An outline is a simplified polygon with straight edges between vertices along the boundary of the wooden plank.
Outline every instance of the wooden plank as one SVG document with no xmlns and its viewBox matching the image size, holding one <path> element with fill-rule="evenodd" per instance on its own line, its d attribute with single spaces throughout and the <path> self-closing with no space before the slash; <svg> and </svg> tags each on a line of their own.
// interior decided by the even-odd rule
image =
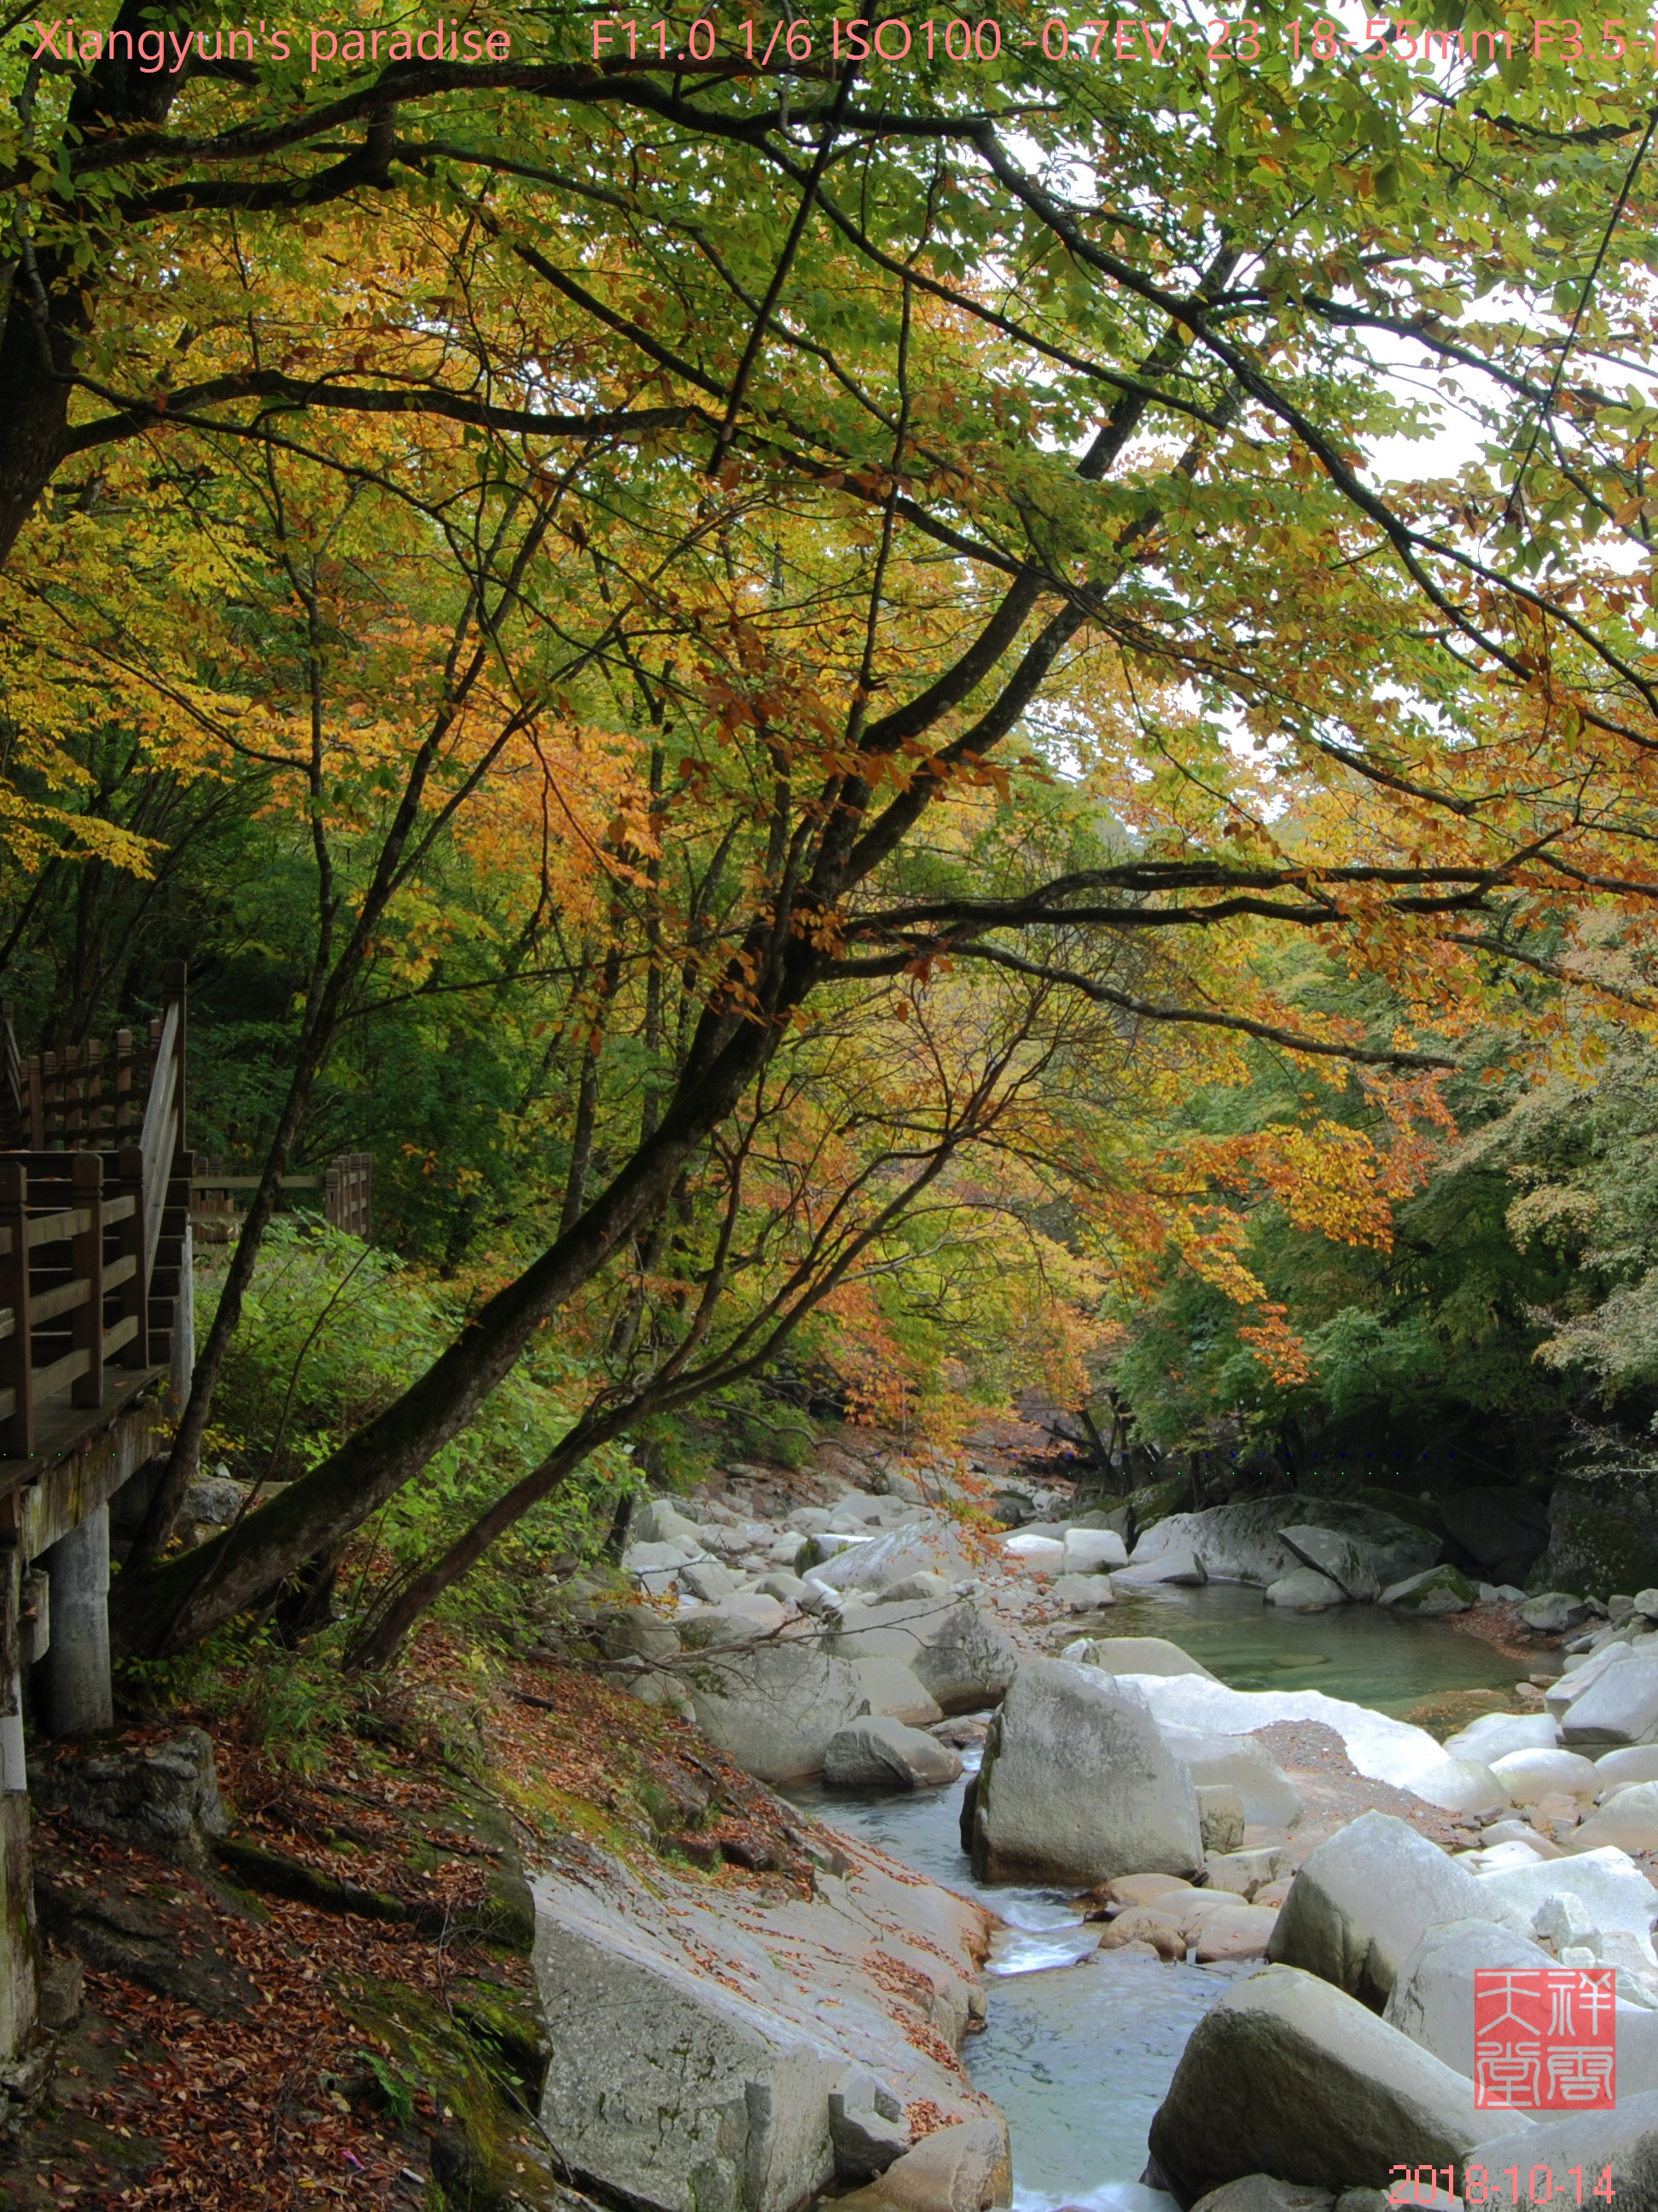
<svg viewBox="0 0 1658 2212">
<path fill-rule="evenodd" d="M 130 1254 L 106 1265 L 104 1271 L 104 1286 L 106 1292 L 132 1279 L 137 1272 L 137 1255 Z"/>
<path fill-rule="evenodd" d="M 254 1176 L 210 1175 L 191 1176 L 191 1191 L 210 1191 L 258 1188 L 263 1178 Z M 319 1188 L 325 1180 L 322 1176 L 282 1176 L 278 1183 L 282 1188 Z"/>
<path fill-rule="evenodd" d="M 90 1214 L 86 1207 L 33 1217 L 28 1221 L 27 1248 L 33 1250 L 41 1244 L 64 1241 L 86 1233 L 90 1225 Z"/>
<path fill-rule="evenodd" d="M 104 1360 L 107 1362 L 118 1352 L 135 1339 L 138 1332 L 138 1320 L 137 1316 L 128 1316 L 104 1333 L 102 1342 Z"/>
<path fill-rule="evenodd" d="M 37 1403 L 58 1389 L 72 1383 L 88 1372 L 92 1363 L 92 1355 L 88 1348 L 79 1346 L 44 1368 L 34 1370 L 33 1376 L 33 1395 Z"/>
<path fill-rule="evenodd" d="M 31 1297 L 28 1310 L 31 1327 L 58 1316 L 88 1303 L 91 1286 L 88 1279 L 69 1281 L 52 1290 Z"/>
</svg>

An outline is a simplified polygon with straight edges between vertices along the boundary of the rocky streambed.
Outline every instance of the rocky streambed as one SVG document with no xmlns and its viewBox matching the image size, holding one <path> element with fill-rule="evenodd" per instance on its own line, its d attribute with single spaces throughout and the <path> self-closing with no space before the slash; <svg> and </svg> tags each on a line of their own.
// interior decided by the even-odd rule
<svg viewBox="0 0 1658 2212">
<path fill-rule="evenodd" d="M 1546 2160 L 1558 2124 L 1540 2103 L 1493 2117 L 1473 2100 L 1473 1974 L 1478 1966 L 1598 1965 L 1615 1985 L 1624 2106 L 1601 2132 L 1629 2202 L 1657 2203 L 1658 1958 L 1652 1950 L 1658 1790 L 1658 1657 L 1648 1653 L 1658 1592 L 1606 1604 L 1474 1583 L 1435 1560 L 1432 1540 L 1370 1510 L 1294 1498 L 1175 1517 L 1129 1547 L 1121 1529 L 1053 1520 L 976 1549 L 947 1514 L 904 1498 L 855 1496 L 723 1538 L 729 1583 L 664 1554 L 705 1540 L 687 1518 L 656 1520 L 653 1551 L 630 1559 L 659 1609 L 653 1655 L 608 1630 L 612 1662 L 647 1699 L 677 1698 L 734 1756 L 838 1826 L 993 1914 L 982 2030 L 963 2046 L 968 2077 L 1010 2122 L 1016 2202 L 1137 2212 L 1260 2212 L 1289 2202 L 1362 2212 L 1400 2159 L 1461 2175 L 1501 2127 L 1527 2130 Z M 1436 1695 L 1474 1717 L 1446 1743 L 1401 1716 Z M 900 2160 L 864 2185 L 871 2203 L 923 2208 Z M 1484 1609 L 1485 1638 L 1456 1637 L 1441 1617 Z"/>
</svg>

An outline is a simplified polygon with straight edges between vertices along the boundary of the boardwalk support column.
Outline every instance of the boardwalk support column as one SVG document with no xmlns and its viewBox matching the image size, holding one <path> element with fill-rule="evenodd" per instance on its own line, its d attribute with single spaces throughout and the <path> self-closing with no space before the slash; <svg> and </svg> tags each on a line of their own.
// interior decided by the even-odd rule
<svg viewBox="0 0 1658 2212">
<path fill-rule="evenodd" d="M 56 1738 L 89 1737 L 108 1733 L 114 1727 L 107 1605 L 109 1584 L 109 1509 L 102 1503 L 47 1551 L 44 1560 L 51 1582 L 52 1644 L 45 1663 L 46 1723 Z"/>
</svg>

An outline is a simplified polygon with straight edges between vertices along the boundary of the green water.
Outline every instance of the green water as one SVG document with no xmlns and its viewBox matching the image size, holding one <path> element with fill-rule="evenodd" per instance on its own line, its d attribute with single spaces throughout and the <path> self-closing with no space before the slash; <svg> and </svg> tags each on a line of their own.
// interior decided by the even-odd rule
<svg viewBox="0 0 1658 2212">
<path fill-rule="evenodd" d="M 1191 2033 L 1206 2011 L 1249 1966 L 1186 1966 L 1106 1954 L 1080 1964 L 1065 1964 L 1084 1941 L 1079 1914 L 1063 1893 L 983 1887 L 974 1881 L 957 1836 L 962 1788 L 902 1798 L 835 1796 L 814 1785 L 790 1793 L 816 1814 L 999 1913 L 1005 1921 L 990 1963 L 988 2025 L 963 2054 L 975 2086 L 999 2103 L 1011 2124 L 1017 2212 L 1044 2212 L 1082 2203 L 1094 2212 L 1172 2212 L 1172 2201 L 1130 2189 L 1145 2166 L 1147 2130 Z M 1505 1688 L 1527 1668 L 1442 1623 L 1405 1620 L 1370 1606 L 1298 1617 L 1266 1606 L 1256 1591 L 1213 1585 L 1121 1601 L 1092 1632 L 1160 1636 L 1178 1644 L 1235 1689 L 1314 1689 L 1398 1715 L 1444 1692 Z"/>
<path fill-rule="evenodd" d="M 1124 1598 L 1103 1615 L 1091 1616 L 1087 1633 L 1108 1636 L 1158 1636 L 1176 1643 L 1230 1686 L 1245 1691 L 1314 1689 L 1393 1715 L 1407 1716 L 1411 1707 L 1444 1692 L 1487 1687 L 1505 1691 L 1537 1662 L 1509 1659 L 1484 1640 L 1436 1621 L 1415 1620 L 1376 1606 L 1351 1606 L 1317 1614 L 1294 1614 L 1265 1604 L 1260 1591 L 1229 1583 Z"/>
</svg>

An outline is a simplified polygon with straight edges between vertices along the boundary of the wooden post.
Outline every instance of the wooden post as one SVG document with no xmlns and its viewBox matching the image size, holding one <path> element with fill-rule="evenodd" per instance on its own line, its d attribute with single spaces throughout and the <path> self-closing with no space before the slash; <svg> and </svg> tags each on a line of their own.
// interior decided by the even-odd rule
<svg viewBox="0 0 1658 2212">
<path fill-rule="evenodd" d="M 71 1162 L 72 1204 L 90 1215 L 90 1226 L 75 1236 L 71 1246 L 73 1279 L 88 1282 L 88 1300 L 71 1310 L 71 1348 L 88 1350 L 91 1365 L 71 1383 L 71 1404 L 82 1407 L 99 1407 L 104 1401 L 102 1160 L 94 1153 L 77 1152 Z"/>
<path fill-rule="evenodd" d="M 117 1032 L 113 1092 L 115 1140 L 118 1146 L 125 1137 L 133 1124 L 133 1060 L 132 1032 L 126 1028 Z"/>
<path fill-rule="evenodd" d="M 82 1055 L 79 1048 L 70 1044 L 62 1054 L 64 1143 L 69 1149 L 76 1150 L 82 1138 L 84 1124 L 83 1105 L 84 1085 L 82 1072 Z"/>
<path fill-rule="evenodd" d="M 88 1040 L 84 1056 L 86 1073 L 82 1093 L 86 1102 L 84 1116 L 85 1142 L 91 1148 L 98 1148 L 100 1144 L 105 1121 L 103 1050 L 101 1040 L 94 1036 Z"/>
<path fill-rule="evenodd" d="M 44 1094 L 40 1057 L 32 1054 L 25 1064 L 24 1081 L 28 1133 L 27 1140 L 30 1149 L 38 1152 L 45 1148 Z"/>
<path fill-rule="evenodd" d="M 20 1670 L 19 1613 L 23 1559 L 14 1495 L 3 1501 L 3 1520 L 0 1526 L 0 2064 L 21 2057 L 33 2039 L 37 2014 L 36 1967 L 38 1940 L 29 1852 L 29 1814 Z"/>
<path fill-rule="evenodd" d="M 178 1023 L 174 1047 L 178 1071 L 175 1099 L 177 1119 L 175 1145 L 181 1150 L 186 1143 L 187 1006 L 186 992 L 188 971 L 186 962 L 174 960 L 165 963 L 163 973 L 164 1004 L 178 1004 Z"/>
<path fill-rule="evenodd" d="M 137 1331 L 119 1354 L 122 1365 L 133 1369 L 149 1366 L 149 1284 L 147 1276 L 143 1152 L 137 1145 L 127 1145 L 118 1154 L 117 1174 L 122 1194 L 133 1199 L 133 1212 L 118 1225 L 120 1258 L 132 1258 L 132 1270 L 120 1288 L 121 1317 L 136 1319 Z"/>
<path fill-rule="evenodd" d="M 27 1249 L 27 1172 L 21 1162 L 0 1160 L 0 1231 L 3 1231 L 9 1248 L 0 1255 L 0 1305 L 11 1309 L 12 1332 L 0 1341 L 0 1393 L 10 1395 L 10 1410 L 0 1422 L 0 1456 L 25 1459 L 32 1455 L 33 1441 L 32 1340 L 28 1315 L 30 1275 Z"/>
<path fill-rule="evenodd" d="M 44 1052 L 39 1060 L 42 1100 L 42 1126 L 39 1149 L 46 1149 L 63 1135 L 64 1127 L 61 1090 L 58 1079 L 58 1060 L 56 1053 L 51 1050 Z"/>
</svg>

